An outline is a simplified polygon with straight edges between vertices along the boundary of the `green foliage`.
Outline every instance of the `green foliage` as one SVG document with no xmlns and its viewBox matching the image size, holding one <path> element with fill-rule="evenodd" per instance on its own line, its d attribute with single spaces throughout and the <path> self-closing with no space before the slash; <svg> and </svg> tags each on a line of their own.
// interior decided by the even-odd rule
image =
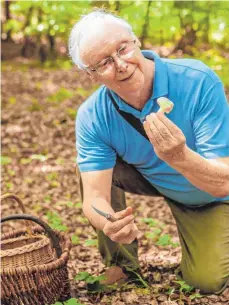
<svg viewBox="0 0 229 305">
<path fill-rule="evenodd" d="M 18 17 L 14 21 L 10 20 L 6 23 L 4 30 L 8 30 L 10 29 L 16 32 L 21 35 L 24 34 L 34 36 L 46 35 L 64 37 L 68 36 L 69 32 L 69 25 L 73 24 L 74 21 L 78 19 L 83 10 L 88 8 L 91 3 L 87 1 L 83 2 L 61 1 L 14 1 L 10 6 L 10 10 L 13 15 Z M 20 20 L 19 25 L 17 20 Z"/>
<path fill-rule="evenodd" d="M 9 191 L 13 189 L 13 184 L 11 182 L 7 182 L 6 185 L 7 190 Z"/>
<path fill-rule="evenodd" d="M 51 201 L 51 196 L 50 195 L 46 195 L 44 198 L 44 200 L 46 203 L 50 203 Z"/>
<path fill-rule="evenodd" d="M 43 65 L 43 69 L 50 69 L 56 67 L 67 70 L 72 68 L 72 64 L 67 56 L 67 42 L 71 28 L 81 15 L 91 11 L 94 6 L 100 7 L 104 5 L 109 9 L 116 10 L 118 6 L 118 15 L 128 21 L 132 26 L 135 33 L 144 43 L 143 47 L 160 46 L 170 47 L 172 49 L 184 38 L 188 40 L 183 47 L 184 55 L 187 47 L 194 58 L 198 58 L 209 64 L 219 75 L 227 87 L 229 87 L 228 69 L 229 65 L 228 59 L 224 55 L 224 51 L 220 56 L 220 64 L 217 53 L 221 53 L 222 50 L 227 51 L 229 47 L 229 21 L 228 17 L 229 9 L 228 1 L 150 1 L 109 1 L 17 1 L 13 1 L 10 5 L 10 13 L 12 18 L 3 24 L 2 34 L 5 34 L 11 30 L 11 36 L 17 41 L 25 37 L 30 37 L 39 45 L 44 40 L 48 46 L 50 43 L 50 37 L 59 42 L 60 40 L 62 46 L 60 52 L 63 56 L 59 59 L 52 60 L 48 59 Z M 66 94 L 61 92 L 56 96 L 50 97 L 50 101 L 59 102 L 67 98 L 71 98 L 73 93 Z M 90 91 L 80 88 L 75 91 L 84 99 L 92 93 Z M 34 101 L 31 106 L 31 111 L 39 111 L 40 107 L 38 103 Z M 69 109 L 69 117 L 74 117 L 75 113 Z M 3 70 L 13 69 L 3 64 Z M 147 16 L 147 10 L 149 4 L 150 8 Z M 209 50 L 212 54 L 207 58 Z M 26 68 L 26 63 L 21 68 Z M 10 102 L 15 103 L 14 98 Z M 203 52 L 200 47 L 204 46 Z M 37 88 L 39 91 L 39 84 Z"/>
<path fill-rule="evenodd" d="M 51 60 L 47 60 L 43 65 L 44 70 L 49 70 L 47 71 L 51 70 L 56 69 L 68 70 L 72 69 L 72 63 L 68 58 L 68 60 L 60 58 L 57 58 L 55 61 Z"/>
<path fill-rule="evenodd" d="M 98 241 L 97 240 L 89 239 L 85 241 L 85 246 L 96 246 L 97 248 L 98 244 Z"/>
<path fill-rule="evenodd" d="M 67 301 L 63 303 L 66 305 L 83 305 L 83 304 L 79 302 L 76 298 L 72 298 Z"/>
<path fill-rule="evenodd" d="M 77 118 L 76 117 L 77 111 L 75 108 L 67 107 L 66 110 L 67 114 L 73 119 Z"/>
<path fill-rule="evenodd" d="M 31 104 L 28 108 L 29 111 L 34 112 L 42 110 L 42 106 L 36 98 L 32 98 L 31 100 Z"/>
<path fill-rule="evenodd" d="M 85 305 L 81 303 L 75 298 L 72 298 L 68 300 L 63 303 L 61 302 L 57 302 L 54 304 L 52 305 L 64 305 L 62 304 L 67 305 Z"/>
<path fill-rule="evenodd" d="M 179 286 L 179 292 L 181 293 L 185 293 L 183 294 L 188 293 L 189 293 L 194 290 L 194 287 L 193 286 L 189 286 L 188 283 L 187 285 L 185 281 L 174 281 L 175 284 L 176 282 Z"/>
<path fill-rule="evenodd" d="M 100 282 L 106 279 L 105 275 L 95 276 L 94 276 L 87 272 L 79 272 L 75 277 L 74 279 L 79 281 L 83 281 L 89 284 L 93 284 L 98 281 L 99 282 Z"/>
<path fill-rule="evenodd" d="M 52 172 L 48 173 L 45 177 L 45 179 L 49 182 L 49 186 L 53 188 L 58 187 L 60 186 L 60 182 L 58 180 L 58 173 L 56 172 Z"/>
<path fill-rule="evenodd" d="M 13 170 L 11 169 L 8 169 L 7 172 L 9 175 L 9 176 L 14 177 L 16 174 L 17 173 Z"/>
<path fill-rule="evenodd" d="M 126 270 L 129 271 L 130 271 L 135 274 L 139 281 L 142 283 L 143 287 L 148 288 L 149 288 L 149 286 L 147 282 L 143 279 L 141 275 L 133 270 L 131 269 L 133 268 L 126 267 Z"/>
<path fill-rule="evenodd" d="M 76 92 L 77 94 L 84 98 L 84 99 L 88 97 L 91 93 L 89 90 L 85 90 L 85 89 L 81 87 L 77 87 Z"/>
<path fill-rule="evenodd" d="M 191 295 L 188 297 L 192 300 L 196 299 L 197 298 L 201 298 L 204 296 L 199 293 L 195 293 Z"/>
<path fill-rule="evenodd" d="M 43 162 L 47 160 L 49 158 L 47 156 L 40 154 L 33 154 L 33 156 L 32 154 L 30 158 L 33 160 L 37 160 Z"/>
<path fill-rule="evenodd" d="M 80 202 L 75 203 L 70 201 L 69 200 L 66 204 L 69 208 L 81 208 L 82 207 L 82 203 Z M 64 204 L 65 206 L 65 203 L 63 203 Z"/>
<path fill-rule="evenodd" d="M 110 286 L 110 288 L 115 285 L 107 285 L 100 283 L 105 280 L 106 280 L 106 275 L 94 276 L 87 272 L 79 272 L 75 277 L 74 279 L 77 281 L 82 281 L 86 283 L 87 285 L 87 287 L 91 293 L 94 293 L 103 292 L 107 290 L 109 290 L 109 287 L 107 286 Z"/>
<path fill-rule="evenodd" d="M 11 164 L 12 160 L 10 157 L 5 156 L 1 156 L 1 165 L 4 165 Z"/>
<path fill-rule="evenodd" d="M 142 221 L 148 225 L 150 227 L 159 227 L 163 228 L 165 225 L 159 222 L 159 221 L 152 218 L 143 218 Z"/>
<path fill-rule="evenodd" d="M 221 54 L 221 53 L 219 49 L 212 48 L 212 49 L 201 52 L 195 49 L 192 51 L 194 52 L 193 56 L 187 55 L 183 56 L 186 57 L 200 60 L 203 62 L 215 71 L 215 73 L 219 76 L 226 87 L 229 87 L 229 80 L 228 76 L 229 66 L 229 62 L 227 58 Z"/>
<path fill-rule="evenodd" d="M 54 229 L 60 231 L 67 231 L 68 229 L 68 227 L 63 224 L 62 221 L 61 217 L 55 212 L 49 211 L 48 211 L 46 215 L 47 219 L 48 219 L 48 223 L 52 229 Z"/>
<path fill-rule="evenodd" d="M 72 234 L 71 239 L 73 245 L 77 245 L 80 244 L 80 240 L 78 236 L 77 235 L 73 235 Z"/>
<path fill-rule="evenodd" d="M 145 236 L 149 239 L 153 240 L 158 246 L 167 246 L 172 245 L 170 246 L 175 247 L 179 246 L 179 244 L 172 241 L 172 236 L 168 234 L 163 234 L 163 228 L 165 228 L 165 224 L 162 223 L 154 219 L 150 218 L 143 218 L 142 221 L 147 224 L 151 229 L 152 227 L 151 231 L 145 233 Z"/>
<path fill-rule="evenodd" d="M 49 97 L 48 99 L 50 102 L 59 103 L 65 100 L 70 98 L 74 96 L 73 92 L 65 88 L 60 88 L 56 93 L 50 96 Z"/>
<path fill-rule="evenodd" d="M 46 175 L 46 180 L 49 181 L 55 181 L 58 177 L 58 173 L 56 172 L 52 172 Z"/>
<path fill-rule="evenodd" d="M 21 158 L 20 161 L 20 163 L 24 165 L 28 164 L 32 162 L 32 159 L 28 158 Z"/>
<path fill-rule="evenodd" d="M 182 300 L 182 299 L 188 301 L 188 304 L 193 300 L 197 298 L 201 298 L 204 296 L 199 293 L 200 292 L 195 292 L 195 288 L 185 283 L 185 281 L 180 280 L 178 281 L 172 281 L 175 283 L 175 287 L 169 287 L 166 293 L 167 294 L 169 295 L 169 300 L 172 295 L 175 294 L 177 295 L 179 292 L 179 304 L 184 304 Z"/>
<path fill-rule="evenodd" d="M 157 228 L 149 232 L 147 232 L 145 233 L 146 237 L 153 240 L 157 239 L 160 234 L 162 231 L 161 229 Z"/>
<path fill-rule="evenodd" d="M 174 243 L 172 240 L 172 237 L 168 234 L 164 234 L 162 235 L 161 235 L 156 243 L 156 245 L 162 246 L 173 245 L 171 246 L 176 247 L 180 245 L 178 243 Z"/>
</svg>

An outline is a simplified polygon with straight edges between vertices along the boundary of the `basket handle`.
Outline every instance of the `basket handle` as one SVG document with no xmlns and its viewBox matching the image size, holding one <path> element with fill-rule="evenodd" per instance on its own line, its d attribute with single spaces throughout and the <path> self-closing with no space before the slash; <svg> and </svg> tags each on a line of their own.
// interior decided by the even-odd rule
<svg viewBox="0 0 229 305">
<path fill-rule="evenodd" d="M 1 196 L 1 202 L 8 199 L 12 199 L 16 201 L 18 204 L 20 208 L 21 209 L 23 214 L 26 214 L 26 209 L 22 201 L 19 197 L 14 194 L 7 193 Z M 29 221 L 25 221 L 25 223 L 26 229 L 28 234 L 32 235 L 31 226 L 30 222 Z"/>
<path fill-rule="evenodd" d="M 1 223 L 3 223 L 10 220 L 29 220 L 34 222 L 38 224 L 42 227 L 43 227 L 51 241 L 53 246 L 55 249 L 57 257 L 58 258 L 61 256 L 62 252 L 59 241 L 59 238 L 51 228 L 50 226 L 40 219 L 35 216 L 30 215 L 26 214 L 15 214 L 10 216 L 4 217 L 1 219 L 0 220 Z"/>
</svg>

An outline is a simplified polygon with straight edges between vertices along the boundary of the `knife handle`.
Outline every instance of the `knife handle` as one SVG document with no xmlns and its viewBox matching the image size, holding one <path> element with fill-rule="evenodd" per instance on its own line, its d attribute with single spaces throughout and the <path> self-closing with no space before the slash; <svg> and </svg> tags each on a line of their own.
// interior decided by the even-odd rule
<svg viewBox="0 0 229 305">
<path fill-rule="evenodd" d="M 107 220 L 109 220 L 111 222 L 115 222 L 119 219 L 117 219 L 113 216 L 111 214 L 107 214 L 107 217 L 106 215 Z"/>
</svg>

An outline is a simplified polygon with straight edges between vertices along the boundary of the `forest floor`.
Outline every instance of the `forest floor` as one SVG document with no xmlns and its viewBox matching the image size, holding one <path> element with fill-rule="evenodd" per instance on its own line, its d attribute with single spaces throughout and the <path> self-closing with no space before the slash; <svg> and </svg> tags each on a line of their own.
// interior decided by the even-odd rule
<svg viewBox="0 0 229 305">
<path fill-rule="evenodd" d="M 193 290 L 182 282 L 176 283 L 175 269 L 179 264 L 181 257 L 181 251 L 175 223 L 170 211 L 164 199 L 160 197 L 150 197 L 127 194 L 127 205 L 134 207 L 137 224 L 142 233 L 139 239 L 139 258 L 143 274 L 150 283 L 149 287 L 137 288 L 130 285 L 124 285 L 120 287 L 103 287 L 104 291 L 100 290 L 89 294 L 86 283 L 91 275 L 95 277 L 102 274 L 105 269 L 98 251 L 95 233 L 82 213 L 81 205 L 76 174 L 75 129 L 75 117 L 79 105 L 97 88 L 83 74 L 73 68 L 69 69 L 60 68 L 56 69 L 37 67 L 26 61 L 17 60 L 13 62 L 4 62 L 2 68 L 2 188 L 2 194 L 9 192 L 18 195 L 23 201 L 28 213 L 37 215 L 57 229 L 62 230 L 71 237 L 73 244 L 70 260 L 68 264 L 73 296 L 78 300 L 79 304 L 111 304 L 120 305 L 149 304 L 153 305 L 198 304 L 229 304 L 229 288 L 219 296 L 215 295 L 201 296 L 197 290 Z M 21 212 L 15 202 L 7 201 L 2 204 L 2 216 Z M 4 225 L 3 232 L 23 225 L 19 222 Z M 80 273 L 78 280 L 74 278 Z"/>
</svg>

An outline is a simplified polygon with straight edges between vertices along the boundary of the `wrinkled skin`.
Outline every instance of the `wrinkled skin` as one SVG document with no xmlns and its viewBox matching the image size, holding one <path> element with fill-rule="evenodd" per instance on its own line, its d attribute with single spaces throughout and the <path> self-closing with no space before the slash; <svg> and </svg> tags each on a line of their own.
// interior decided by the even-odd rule
<svg viewBox="0 0 229 305">
<path fill-rule="evenodd" d="M 103 230 L 104 234 L 108 236 L 112 241 L 123 244 L 129 244 L 133 242 L 137 237 L 139 233 L 138 229 L 134 221 L 133 211 L 131 207 L 129 207 L 124 210 L 116 213 L 114 215 L 115 218 L 119 219 L 119 220 L 113 223 L 111 222 L 107 222 L 104 227 Z"/>
<path fill-rule="evenodd" d="M 165 116 L 163 112 L 159 112 L 157 113 L 153 113 L 147 116 L 145 121 L 143 125 L 147 135 L 149 137 L 150 141 L 154 148 L 154 150 L 158 157 L 169 164 L 172 164 L 177 161 L 182 160 L 182 154 L 185 154 L 186 146 L 186 139 L 183 133 L 180 128 L 179 128 Z"/>
<path fill-rule="evenodd" d="M 107 21 L 101 25 L 101 23 L 91 29 L 90 33 L 87 37 L 83 38 L 80 47 L 80 53 L 83 63 L 89 66 L 94 66 L 103 59 L 110 56 L 114 57 L 115 63 L 115 68 L 109 77 L 104 77 L 96 73 L 88 72 L 90 74 L 91 78 L 109 88 L 115 92 L 124 100 L 129 104 L 137 109 L 142 109 L 152 92 L 152 86 L 154 74 L 154 62 L 145 58 L 142 54 L 139 48 L 141 45 L 137 37 L 133 37 L 124 27 L 116 23 Z M 117 51 L 123 42 L 131 41 L 136 39 L 136 44 L 135 49 L 131 57 L 126 62 L 116 56 Z M 130 79 L 122 81 L 131 75 L 133 75 Z"/>
</svg>

